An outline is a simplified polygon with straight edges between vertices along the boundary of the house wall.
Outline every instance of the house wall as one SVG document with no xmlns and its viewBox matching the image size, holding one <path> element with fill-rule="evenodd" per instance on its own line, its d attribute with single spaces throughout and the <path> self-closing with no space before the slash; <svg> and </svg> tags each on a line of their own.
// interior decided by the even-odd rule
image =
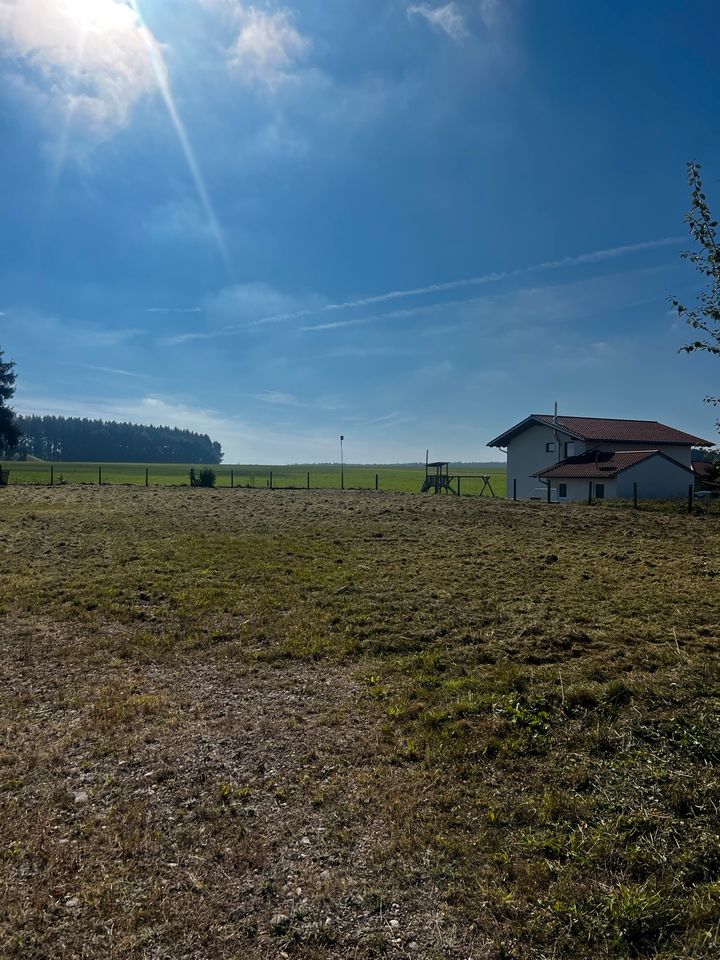
<svg viewBox="0 0 720 960">
<path fill-rule="evenodd" d="M 533 474 L 553 465 L 564 458 L 563 443 L 575 443 L 575 454 L 585 453 L 586 444 L 581 441 L 574 441 L 572 437 L 560 430 L 557 435 L 561 445 L 560 454 L 556 450 L 552 453 L 546 453 L 544 444 L 555 443 L 555 430 L 538 422 L 511 440 L 507 447 L 507 496 L 512 500 L 513 490 L 513 480 L 517 480 L 517 494 L 519 500 L 527 500 L 532 492 L 543 485 Z"/>
<path fill-rule="evenodd" d="M 588 444 L 588 449 L 598 449 L 604 451 L 634 451 L 650 449 L 656 449 L 673 459 L 688 467 L 691 467 L 691 446 L 675 445 L 641 444 L 637 443 L 600 443 L 596 442 Z"/>
<path fill-rule="evenodd" d="M 638 499 L 676 499 L 687 497 L 689 485 L 693 485 L 693 475 L 680 467 L 658 456 L 628 469 L 618 475 L 618 497 L 625 499 L 633 498 L 633 483 L 637 483 Z"/>
<path fill-rule="evenodd" d="M 553 428 L 540 424 L 534 424 L 509 442 L 507 449 L 507 497 L 513 498 L 513 480 L 517 480 L 517 495 L 519 499 L 528 499 L 535 490 L 544 486 L 533 474 L 553 465 L 564 458 L 564 448 L 559 452 L 546 453 L 545 444 L 555 442 L 555 434 Z M 584 442 L 576 441 L 569 435 L 559 431 L 558 436 L 561 445 L 565 442 L 575 442 L 575 455 L 584 453 L 587 446 Z"/>
<path fill-rule="evenodd" d="M 554 502 L 566 503 L 576 501 L 588 501 L 588 486 L 591 481 L 587 479 L 573 478 L 572 479 L 551 481 L 551 497 Z M 592 480 L 592 497 L 596 498 L 596 483 L 604 483 L 604 499 L 614 499 L 618 497 L 616 479 Z M 567 487 L 567 497 L 559 498 L 559 483 L 565 483 Z"/>
</svg>

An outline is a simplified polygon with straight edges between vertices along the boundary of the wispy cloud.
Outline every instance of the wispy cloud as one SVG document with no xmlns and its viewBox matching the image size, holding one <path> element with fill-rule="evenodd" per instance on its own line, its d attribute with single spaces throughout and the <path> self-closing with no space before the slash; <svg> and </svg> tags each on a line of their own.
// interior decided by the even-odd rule
<svg viewBox="0 0 720 960">
<path fill-rule="evenodd" d="M 464 17 L 456 3 L 452 1 L 440 7 L 433 7 L 425 3 L 408 6 L 408 14 L 421 16 L 430 24 L 440 29 L 455 41 L 462 41 L 468 33 Z"/>
<path fill-rule="evenodd" d="M 612 361 L 616 352 L 615 347 L 606 341 L 595 341 L 588 343 L 571 343 L 565 342 L 553 345 L 550 349 L 548 359 L 549 364 L 554 367 L 560 369 L 566 368 L 575 370 L 580 366 L 606 365 Z"/>
<path fill-rule="evenodd" d="M 123 369 L 88 364 L 84 366 L 87 369 L 98 371 L 106 374 L 132 378 L 143 379 L 145 375 Z"/>
<path fill-rule="evenodd" d="M 311 41 L 295 27 L 293 12 L 286 8 L 268 12 L 239 0 L 202 0 L 205 6 L 225 13 L 230 19 L 236 33 L 235 38 L 227 50 L 227 61 L 230 72 L 248 83 L 260 83 L 271 90 L 275 90 L 283 83 L 294 79 L 296 66 L 307 54 L 311 47 Z"/>
<path fill-rule="evenodd" d="M 145 312 L 153 314 L 198 314 L 203 312 L 203 308 L 198 306 L 193 307 L 148 307 Z"/>
<path fill-rule="evenodd" d="M 144 231 L 150 239 L 162 242 L 191 242 L 206 243 L 210 240 L 214 240 L 214 230 L 202 205 L 191 196 L 174 199 L 156 206 L 149 211 L 142 226 Z"/>
<path fill-rule="evenodd" d="M 503 6 L 500 0 L 480 0 L 480 14 L 483 22 L 488 29 L 492 29 L 497 26 L 500 20 Z"/>
<path fill-rule="evenodd" d="M 370 418 L 360 417 L 345 417 L 341 419 L 346 423 L 351 423 L 365 427 L 393 427 L 402 424 L 413 422 L 417 419 L 403 412 L 393 411 L 391 413 Z"/>
<path fill-rule="evenodd" d="M 324 308 L 325 300 L 316 294 L 287 294 L 268 283 L 258 281 L 252 283 L 234 284 L 224 288 L 205 302 L 202 309 L 206 315 L 208 324 L 216 324 L 203 330 L 188 331 L 165 338 L 161 341 L 163 345 L 170 346 L 225 337 L 239 330 L 252 328 L 267 322 L 269 317 L 275 322 L 294 319 L 298 316 L 314 315 Z"/>
<path fill-rule="evenodd" d="M 79 363 L 61 360 L 56 362 L 61 366 L 77 368 L 99 372 L 105 374 L 140 379 L 144 379 L 146 375 L 124 369 L 110 367 L 85 363 Z"/>
<path fill-rule="evenodd" d="M 296 397 L 290 394 L 278 391 L 267 391 L 263 393 L 254 395 L 255 399 L 268 404 L 290 406 L 300 406 L 302 405 Z"/>
<path fill-rule="evenodd" d="M 164 338 L 161 342 L 163 346 L 177 346 L 196 341 L 208 339 L 212 339 L 220 335 L 215 332 L 189 332 L 184 334 L 180 334 Z"/>
<path fill-rule="evenodd" d="M 101 330 L 95 328 L 79 327 L 78 334 L 82 339 L 85 346 L 90 346 L 103 348 L 116 346 L 120 344 L 144 335 L 146 331 L 142 329 L 132 328 Z"/>
<path fill-rule="evenodd" d="M 286 392 L 271 390 L 266 391 L 253 395 L 253 399 L 272 406 L 310 409 L 320 411 L 333 411 L 341 409 L 343 405 L 328 399 L 319 398 L 307 399 L 301 399 L 294 395 Z"/>
</svg>

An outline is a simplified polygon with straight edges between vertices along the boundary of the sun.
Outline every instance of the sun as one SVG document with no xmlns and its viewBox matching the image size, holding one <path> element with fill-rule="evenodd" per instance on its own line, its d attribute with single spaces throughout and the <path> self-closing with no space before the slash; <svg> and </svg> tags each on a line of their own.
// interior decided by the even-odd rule
<svg viewBox="0 0 720 960">
<path fill-rule="evenodd" d="M 59 0 L 59 7 L 66 16 L 82 30 L 91 30 L 101 32 L 127 28 L 135 19 L 135 14 L 128 3 L 123 0 Z"/>
</svg>

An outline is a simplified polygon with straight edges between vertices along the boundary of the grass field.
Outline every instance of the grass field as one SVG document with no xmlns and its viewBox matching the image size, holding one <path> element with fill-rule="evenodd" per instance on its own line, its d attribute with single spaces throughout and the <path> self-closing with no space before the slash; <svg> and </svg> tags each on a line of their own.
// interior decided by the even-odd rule
<svg viewBox="0 0 720 960">
<path fill-rule="evenodd" d="M 227 486 L 264 488 L 269 485 L 271 471 L 273 485 L 280 488 L 295 487 L 306 488 L 309 472 L 311 487 L 315 489 L 339 489 L 341 484 L 340 465 L 306 464 L 302 465 L 222 465 L 214 467 L 219 487 Z M 344 472 L 345 489 L 374 489 L 377 474 L 380 489 L 398 492 L 419 492 L 424 478 L 424 467 L 415 465 L 408 466 L 390 465 L 346 465 Z M 71 484 L 98 484 L 100 470 L 103 483 L 145 485 L 146 466 L 134 464 L 57 463 L 53 465 L 55 482 Z M 10 484 L 50 484 L 50 464 L 39 462 L 18 462 L 4 465 L 10 470 Z M 188 485 L 191 465 L 174 465 L 160 464 L 148 466 L 149 485 Z M 491 474 L 493 489 L 497 496 L 505 496 L 505 468 L 503 463 L 483 466 L 457 467 L 458 472 L 475 476 Z M 464 494 L 472 495 L 480 492 L 482 485 L 479 480 L 463 479 L 461 489 Z"/>
<path fill-rule="evenodd" d="M 0 491 L 0 957 L 204 960 L 427 958 L 431 960 L 545 960 L 654 957 L 714 960 L 720 955 L 720 515 L 489 500 L 393 494 L 169 488 L 15 486 Z"/>
</svg>

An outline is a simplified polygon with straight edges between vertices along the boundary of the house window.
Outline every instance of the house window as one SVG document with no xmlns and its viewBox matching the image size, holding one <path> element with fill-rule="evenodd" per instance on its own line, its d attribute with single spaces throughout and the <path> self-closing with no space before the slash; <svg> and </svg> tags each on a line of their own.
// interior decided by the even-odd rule
<svg viewBox="0 0 720 960">
<path fill-rule="evenodd" d="M 575 456 L 575 442 L 566 442 L 564 445 L 564 457 L 570 457 Z"/>
<path fill-rule="evenodd" d="M 559 498 L 567 498 L 567 483 L 558 483 L 558 494 Z"/>
<path fill-rule="evenodd" d="M 605 498 L 605 485 L 602 483 L 595 483 L 595 497 L 600 500 Z"/>
<path fill-rule="evenodd" d="M 546 452 L 547 453 L 554 453 L 555 451 L 555 443 L 553 442 L 547 442 L 545 446 Z"/>
</svg>

